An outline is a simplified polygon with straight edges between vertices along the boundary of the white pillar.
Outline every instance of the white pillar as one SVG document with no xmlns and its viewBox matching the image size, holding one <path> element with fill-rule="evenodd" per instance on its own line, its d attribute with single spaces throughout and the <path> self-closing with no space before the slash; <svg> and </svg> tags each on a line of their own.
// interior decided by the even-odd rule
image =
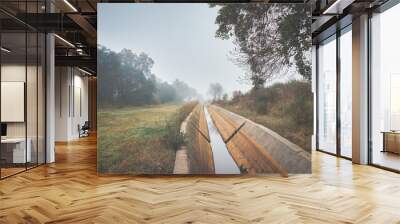
<svg viewBox="0 0 400 224">
<path fill-rule="evenodd" d="M 46 163 L 50 163 L 55 162 L 55 146 L 54 142 L 55 126 L 55 49 L 54 34 L 47 34 L 46 39 L 46 46 L 47 50 L 46 55 L 46 61 L 47 65 L 46 69 L 46 98 L 46 108 L 46 146 L 47 144 L 46 152 Z"/>
<path fill-rule="evenodd" d="M 368 15 L 364 14 L 354 19 L 352 25 L 352 71 L 353 75 L 352 80 L 352 93 L 353 97 L 352 102 L 352 159 L 354 163 L 361 164 L 368 164 Z"/>
<path fill-rule="evenodd" d="M 55 141 L 67 141 L 71 140 L 70 138 L 71 126 L 70 128 L 71 122 L 71 110 L 70 103 L 72 99 L 71 96 L 72 81 L 70 81 L 74 78 L 70 76 L 72 76 L 71 67 L 59 66 L 55 68 L 55 112 Z"/>
</svg>

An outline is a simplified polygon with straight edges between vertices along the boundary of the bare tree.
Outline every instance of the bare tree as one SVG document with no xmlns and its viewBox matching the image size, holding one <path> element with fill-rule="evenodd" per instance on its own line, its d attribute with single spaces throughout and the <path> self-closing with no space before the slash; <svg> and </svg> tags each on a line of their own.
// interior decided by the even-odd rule
<svg viewBox="0 0 400 224">
<path fill-rule="evenodd" d="M 208 94 L 212 97 L 213 101 L 215 101 L 220 100 L 222 96 L 224 91 L 223 92 L 223 88 L 221 84 L 217 83 L 211 83 L 208 90 Z"/>
</svg>

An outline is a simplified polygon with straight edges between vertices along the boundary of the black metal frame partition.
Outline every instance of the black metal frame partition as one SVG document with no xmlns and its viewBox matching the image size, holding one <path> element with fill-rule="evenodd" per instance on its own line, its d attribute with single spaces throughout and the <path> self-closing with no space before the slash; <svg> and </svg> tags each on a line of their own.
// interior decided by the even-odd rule
<svg viewBox="0 0 400 224">
<path fill-rule="evenodd" d="M 0 180 L 7 178 L 26 171 L 47 163 L 47 154 L 46 150 L 47 146 L 47 116 L 46 112 L 47 106 L 47 37 L 46 33 L 40 31 L 17 19 L 21 23 L 23 24 L 24 30 L 9 32 L 2 31 L 0 23 L 0 46 L 3 46 L 2 39 L 3 33 L 16 33 L 20 32 L 25 35 L 25 60 L 25 72 L 24 95 L 24 101 L 25 145 L 25 168 L 22 170 L 3 177 L 2 171 L 2 167 L 0 167 Z M 28 168 L 28 155 L 27 151 L 28 145 L 28 123 L 27 100 L 28 92 L 27 94 L 28 71 L 28 34 L 31 33 L 36 37 L 36 43 L 34 55 L 36 56 L 36 96 L 36 136 L 32 136 L 36 139 L 36 163 L 30 163 Z M 40 66 L 39 59 L 40 53 L 44 62 L 42 65 L 42 81 L 42 102 L 43 116 L 41 117 L 42 127 L 43 128 L 42 133 L 43 142 L 41 150 L 43 154 L 42 156 L 43 161 L 39 163 L 39 64 Z M 44 1 L 37 0 L 31 1 L 26 0 L 21 3 L 25 3 L 25 19 L 27 19 L 28 7 L 28 2 L 32 3 L 36 3 L 36 11 L 39 12 L 39 2 L 43 3 Z M 0 55 L 0 83 L 2 78 L 2 73 L 1 69 L 3 65 L 2 52 Z M 39 37 L 42 33 L 42 39 L 43 48 L 39 54 Z M 1 157 L 2 147 L 0 143 L 0 159 Z M 1 100 L 1 90 L 0 92 L 0 102 Z M 7 11 L 2 10 L 3 13 Z M 1 114 L 0 117 L 0 124 L 1 120 Z M 47 11 L 47 6 L 45 10 Z"/>
<path fill-rule="evenodd" d="M 343 156 L 341 153 L 341 133 L 340 102 L 341 104 L 340 97 L 341 72 L 340 59 L 340 38 L 343 34 L 347 32 L 351 32 L 352 31 L 347 29 L 352 25 L 351 23 L 338 30 L 335 33 L 319 41 L 315 48 L 316 62 L 316 67 L 315 71 L 316 77 L 316 133 L 316 150 L 325 153 L 343 158 L 349 160 L 353 160 L 349 157 Z M 319 88 L 319 81 L 320 83 L 319 76 L 319 46 L 322 42 L 326 41 L 334 36 L 335 36 L 334 40 L 330 41 L 336 41 L 336 62 L 335 60 L 336 66 L 336 153 L 329 152 L 323 149 L 319 149 Z"/>
</svg>

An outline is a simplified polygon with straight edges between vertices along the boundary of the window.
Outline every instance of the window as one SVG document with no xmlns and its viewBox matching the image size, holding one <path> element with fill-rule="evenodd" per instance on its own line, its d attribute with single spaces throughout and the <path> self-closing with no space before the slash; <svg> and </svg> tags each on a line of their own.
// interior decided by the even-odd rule
<svg viewBox="0 0 400 224">
<path fill-rule="evenodd" d="M 371 19 L 371 58 L 372 62 L 371 81 L 371 96 L 370 100 L 371 108 L 370 114 L 371 126 L 370 130 L 372 143 L 371 160 L 373 164 L 397 170 L 400 170 L 400 82 L 400 65 L 399 61 L 400 43 L 400 34 L 397 29 L 400 18 L 400 6 L 399 4 L 381 13 L 373 15 Z"/>
<path fill-rule="evenodd" d="M 336 105 L 336 75 L 337 77 L 336 68 L 336 36 L 333 36 L 318 46 L 318 80 L 318 149 L 332 153 L 336 153 Z"/>
<path fill-rule="evenodd" d="M 341 32 L 340 41 L 340 154 L 345 157 L 352 158 L 352 38 L 351 25 Z"/>
<path fill-rule="evenodd" d="M 321 43 L 318 48 L 318 55 L 317 59 L 318 67 L 318 106 L 317 110 L 318 118 L 318 149 L 327 152 L 348 158 L 352 158 L 352 26 L 350 25 L 339 31 L 340 36 L 334 35 Z"/>
</svg>

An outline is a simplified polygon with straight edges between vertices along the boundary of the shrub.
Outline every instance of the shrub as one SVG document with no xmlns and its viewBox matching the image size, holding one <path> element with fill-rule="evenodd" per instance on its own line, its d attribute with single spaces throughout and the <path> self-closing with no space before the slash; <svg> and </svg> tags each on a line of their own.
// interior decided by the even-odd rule
<svg viewBox="0 0 400 224">
<path fill-rule="evenodd" d="M 258 89 L 253 92 L 254 98 L 253 102 L 253 106 L 255 110 L 258 114 L 267 114 L 268 110 L 268 102 L 270 98 L 268 95 L 269 92 L 264 90 L 265 89 Z"/>
<path fill-rule="evenodd" d="M 254 89 L 247 93 L 243 94 L 236 94 L 230 102 L 220 104 L 221 106 L 240 114 L 275 131 L 284 137 L 308 151 L 311 149 L 311 137 L 313 130 L 313 98 L 311 90 L 311 83 L 304 81 L 290 81 L 286 83 L 278 83 L 264 88 Z"/>
<path fill-rule="evenodd" d="M 179 121 L 176 116 L 175 114 L 174 117 L 170 120 L 166 122 L 165 131 L 166 135 L 165 133 L 164 139 L 168 146 L 176 150 L 178 150 L 181 145 L 183 144 L 184 140 L 183 135 L 180 131 L 180 125 Z"/>
</svg>

